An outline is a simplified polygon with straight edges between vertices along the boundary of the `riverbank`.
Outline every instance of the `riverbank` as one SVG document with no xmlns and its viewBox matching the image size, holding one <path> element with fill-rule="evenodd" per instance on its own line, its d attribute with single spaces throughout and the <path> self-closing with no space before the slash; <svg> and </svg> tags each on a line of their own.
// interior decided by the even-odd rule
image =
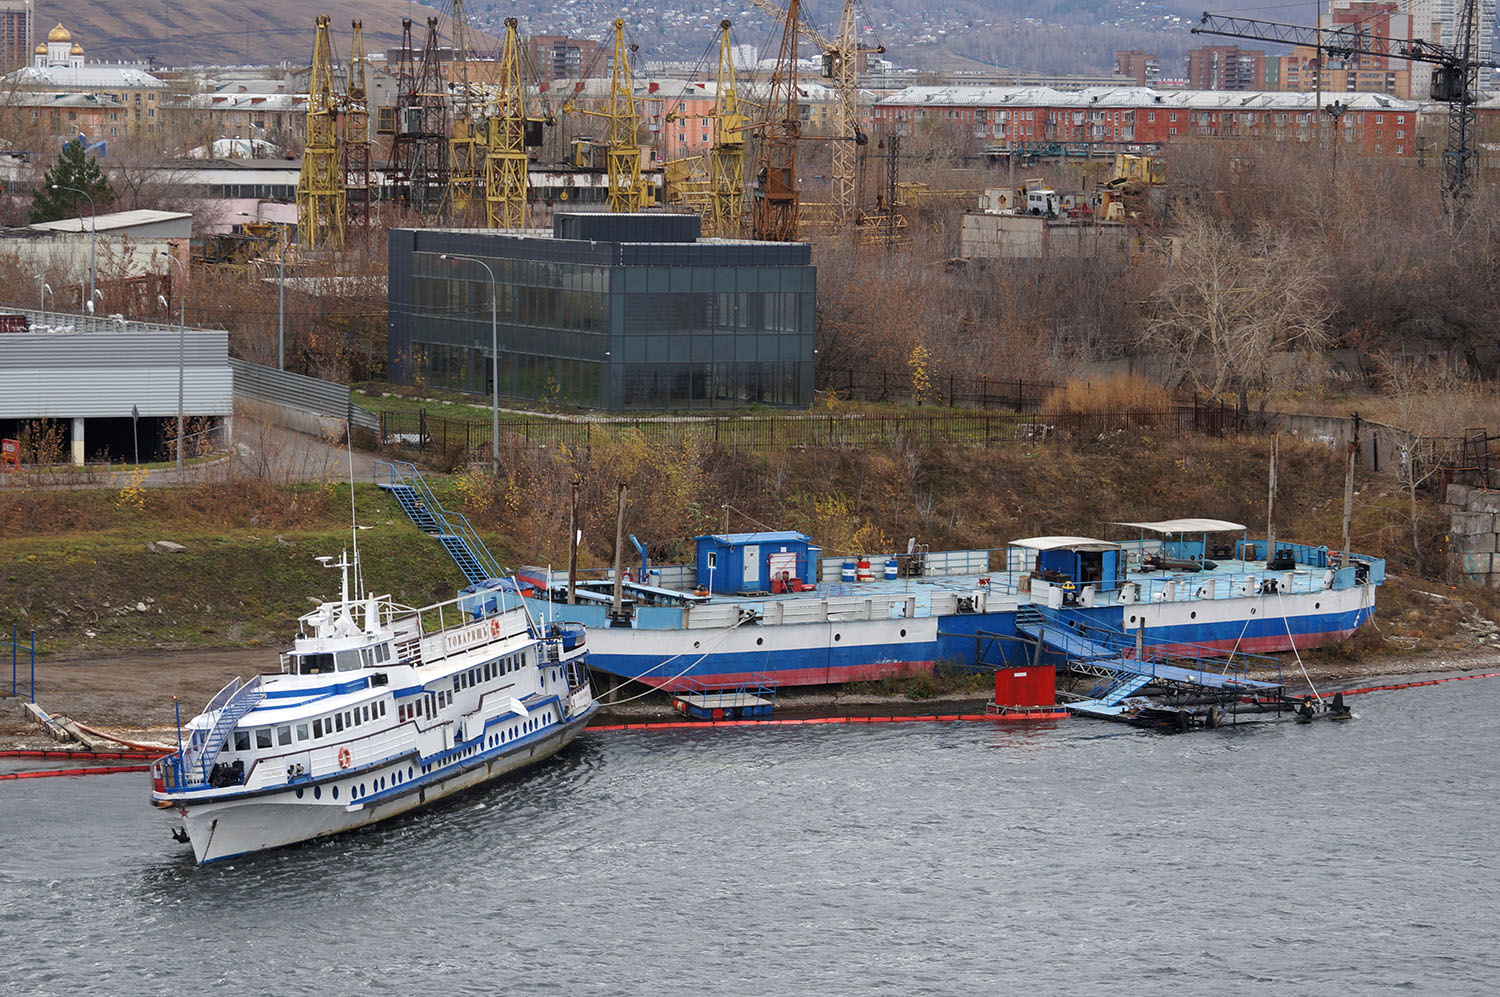
<svg viewBox="0 0 1500 997">
<path fill-rule="evenodd" d="M 175 744 L 175 696 L 185 719 L 192 717 L 227 682 L 274 666 L 275 654 L 265 647 L 63 656 L 38 663 L 37 702 L 48 713 L 61 715 L 124 740 Z M 1493 670 L 1500 666 L 1500 649 L 1483 645 L 1421 654 L 1365 654 L 1354 660 L 1324 655 L 1305 659 L 1305 671 L 1289 656 L 1282 676 L 1293 694 L 1302 694 L 1311 686 L 1320 692 L 1392 678 Z M 961 682 L 963 689 L 944 688 L 940 680 L 936 692 L 919 698 L 866 686 L 799 688 L 778 694 L 776 715 L 789 717 L 982 712 L 990 696 L 976 691 L 974 681 Z M 27 719 L 18 701 L 0 698 L 0 748 L 53 747 L 56 743 L 41 728 Z M 675 717 L 664 694 L 656 694 L 601 710 L 601 721 L 640 721 Z M 20 692 L 29 692 L 23 668 Z"/>
</svg>

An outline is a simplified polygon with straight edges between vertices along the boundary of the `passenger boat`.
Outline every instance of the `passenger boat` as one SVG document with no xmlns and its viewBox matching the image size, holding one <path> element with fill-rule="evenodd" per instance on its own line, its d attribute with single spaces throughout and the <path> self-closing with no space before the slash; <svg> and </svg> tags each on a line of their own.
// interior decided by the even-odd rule
<svg viewBox="0 0 1500 997">
<path fill-rule="evenodd" d="M 1384 561 L 1304 544 L 1249 539 L 1243 525 L 1203 518 L 1115 524 L 1138 532 L 1138 538 L 1116 541 L 1072 536 L 1022 538 L 998 549 L 931 552 L 917 548 L 873 557 L 826 558 L 809 536 L 791 531 L 698 536 L 696 564 L 640 566 L 621 580 L 620 609 L 615 611 L 612 578 L 585 579 L 571 592 L 544 568 L 522 569 L 520 579 L 531 584 L 533 611 L 588 626 L 590 634 L 589 668 L 620 680 L 634 680 L 669 691 L 829 684 L 910 675 L 947 660 L 986 668 L 1022 665 L 1033 660 L 1040 634 L 1042 655 L 1063 664 L 1070 648 L 1051 646 L 1036 619 L 1062 616 L 1136 640 L 1163 655 L 1263 654 L 1343 640 L 1373 614 L 1376 588 L 1384 581 Z"/>
<path fill-rule="evenodd" d="M 541 626 L 521 601 L 496 588 L 467 591 L 454 600 L 415 610 L 359 591 L 358 559 L 331 563 L 343 573 L 341 598 L 300 617 L 300 633 L 277 673 L 227 684 L 199 715 L 178 729 L 179 751 L 152 764 L 154 804 L 181 817 L 177 838 L 191 844 L 197 862 L 211 862 L 343 832 L 396 816 L 549 757 L 577 738 L 596 709 L 584 665 L 585 635 L 580 626 Z M 356 595 L 350 598 L 350 567 L 355 571 Z"/>
</svg>

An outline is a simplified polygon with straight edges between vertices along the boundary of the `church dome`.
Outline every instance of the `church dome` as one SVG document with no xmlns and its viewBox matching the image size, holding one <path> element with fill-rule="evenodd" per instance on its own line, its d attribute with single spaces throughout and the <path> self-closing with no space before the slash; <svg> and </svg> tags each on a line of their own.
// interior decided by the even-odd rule
<svg viewBox="0 0 1500 997">
<path fill-rule="evenodd" d="M 48 42 L 70 42 L 72 39 L 71 33 L 59 22 L 49 33 L 47 38 Z"/>
<path fill-rule="evenodd" d="M 70 49 L 70 55 L 75 55 L 79 56 L 84 55 L 84 51 L 80 44 L 76 42 L 73 42 Z"/>
<path fill-rule="evenodd" d="M 38 55 L 45 55 L 48 53 L 47 44 L 39 42 L 33 52 Z"/>
</svg>

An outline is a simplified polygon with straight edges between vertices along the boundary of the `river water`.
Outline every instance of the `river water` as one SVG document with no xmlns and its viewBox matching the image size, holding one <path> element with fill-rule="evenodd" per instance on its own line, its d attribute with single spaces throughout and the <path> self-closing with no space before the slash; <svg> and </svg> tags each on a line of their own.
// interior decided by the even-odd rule
<svg viewBox="0 0 1500 997">
<path fill-rule="evenodd" d="M 339 839 L 198 869 L 169 837 L 169 819 L 147 807 L 146 774 L 0 783 L 0 984 L 7 993 L 278 993 L 920 994 L 1152 992 L 1297 994 L 1407 989 L 1437 993 L 1493 993 L 1499 984 L 1500 862 L 1499 679 L 1359 696 L 1353 724 L 1271 725 L 1169 736 L 1080 720 L 1030 727 L 975 723 L 591 733 L 554 761 L 428 812 Z"/>
</svg>

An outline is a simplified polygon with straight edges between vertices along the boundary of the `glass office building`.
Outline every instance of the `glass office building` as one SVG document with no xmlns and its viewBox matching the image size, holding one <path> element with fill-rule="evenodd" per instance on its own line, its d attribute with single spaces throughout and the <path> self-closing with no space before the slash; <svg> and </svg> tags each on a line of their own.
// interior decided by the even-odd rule
<svg viewBox="0 0 1500 997">
<path fill-rule="evenodd" d="M 710 408 L 751 404 L 806 408 L 812 401 L 816 277 L 808 245 L 700 238 L 700 220 L 696 215 L 576 213 L 557 215 L 552 233 L 457 229 L 393 229 L 390 233 L 389 357 L 393 379 L 408 384 L 420 376 L 433 386 L 489 394 L 492 344 L 498 341 L 500 393 L 505 396 L 612 410 Z"/>
</svg>

